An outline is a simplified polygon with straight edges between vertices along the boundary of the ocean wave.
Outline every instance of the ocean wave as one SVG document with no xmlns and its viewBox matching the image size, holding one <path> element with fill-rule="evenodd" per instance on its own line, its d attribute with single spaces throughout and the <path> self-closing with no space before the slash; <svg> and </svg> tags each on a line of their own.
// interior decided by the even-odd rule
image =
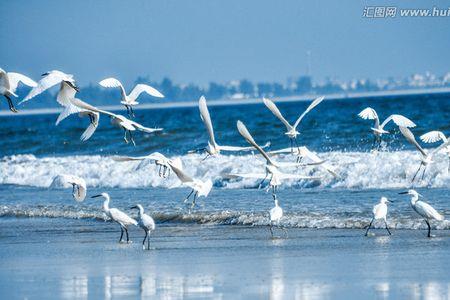
<svg viewBox="0 0 450 300">
<path fill-rule="evenodd" d="M 153 164 L 145 162 L 114 162 L 110 156 L 88 155 L 37 158 L 33 155 L 15 155 L 3 157 L 0 161 L 0 184 L 10 184 L 40 187 L 49 187 L 56 176 L 63 174 L 71 174 L 84 178 L 88 187 L 134 188 L 153 187 L 174 188 L 182 185 L 173 174 L 165 179 L 158 176 L 158 167 Z M 409 151 L 381 152 L 376 153 L 331 151 L 317 154 L 323 159 L 334 169 L 339 176 L 333 177 L 319 166 L 284 170 L 289 173 L 297 173 L 314 176 L 322 176 L 321 180 L 312 181 L 298 180 L 286 180 L 280 188 L 342 188 L 359 189 L 402 188 L 411 186 L 411 180 L 420 163 L 420 158 L 417 152 Z M 212 179 L 215 186 L 231 189 L 240 188 L 255 188 L 259 185 L 256 179 L 233 180 L 227 179 L 225 175 L 229 173 L 264 173 L 264 160 L 258 155 L 224 155 L 207 159 L 203 161 L 204 155 L 194 154 L 181 156 L 186 172 L 195 177 Z M 450 183 L 450 176 L 448 170 L 448 158 L 443 154 L 439 154 L 434 157 L 435 162 L 428 167 L 424 180 L 415 185 L 421 187 L 447 187 Z M 289 155 L 283 155 L 276 158 L 281 161 L 294 161 L 293 157 Z"/>
<path fill-rule="evenodd" d="M 184 212 L 155 212 L 151 214 L 157 223 L 176 223 L 218 225 L 264 226 L 269 226 L 269 217 L 267 212 L 218 211 L 208 212 L 202 211 L 190 213 Z M 282 219 L 280 225 L 287 228 L 342 229 L 364 229 L 369 224 L 371 217 L 358 213 L 351 214 L 345 213 L 339 213 L 329 214 L 325 213 L 297 212 L 290 212 L 285 214 Z M 100 210 L 85 208 L 81 209 L 74 206 L 46 206 L 24 207 L 18 205 L 16 206 L 0 206 L 0 217 L 53 218 L 80 219 L 89 219 L 101 221 L 109 221 L 108 217 Z M 389 227 L 393 229 L 426 229 L 426 225 L 421 218 L 411 218 L 409 215 L 389 217 L 388 222 Z M 450 221 L 446 220 L 441 222 L 431 222 L 434 229 L 442 230 L 446 230 L 450 229 Z M 384 222 L 375 222 L 373 227 L 383 229 L 384 227 Z"/>
</svg>

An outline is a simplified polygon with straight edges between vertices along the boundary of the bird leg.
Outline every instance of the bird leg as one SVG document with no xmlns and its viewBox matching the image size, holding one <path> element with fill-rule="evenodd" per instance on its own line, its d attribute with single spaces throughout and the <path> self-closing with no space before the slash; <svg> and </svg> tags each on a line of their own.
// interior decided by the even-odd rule
<svg viewBox="0 0 450 300">
<path fill-rule="evenodd" d="M 126 233 L 127 243 L 129 243 L 130 242 L 129 237 L 128 231 L 127 227 L 124 227 Z"/>
<path fill-rule="evenodd" d="M 122 241 L 124 231 L 122 226 L 120 226 L 121 230 L 121 235 L 119 241 L 120 244 Z"/>
<path fill-rule="evenodd" d="M 260 189 L 262 185 L 267 178 L 268 174 L 268 173 L 266 170 L 265 176 L 260 182 L 258 186 L 258 189 Z"/>
<path fill-rule="evenodd" d="M 149 231 L 145 230 L 145 235 L 144 239 L 142 243 L 143 250 L 145 250 L 145 242 L 147 238 L 148 234 L 148 232 Z"/>
<path fill-rule="evenodd" d="M 285 235 L 285 239 L 286 238 L 288 237 L 288 233 L 287 229 L 283 226 L 279 225 L 280 229 L 282 229 Z"/>
<path fill-rule="evenodd" d="M 272 239 L 274 235 L 273 234 L 273 225 L 271 221 L 269 227 L 269 228 L 271 235 Z"/>
<path fill-rule="evenodd" d="M 277 187 L 276 186 L 272 186 L 272 196 L 275 201 L 277 197 L 276 195 Z"/>
<path fill-rule="evenodd" d="M 16 113 L 18 112 L 16 108 L 15 108 L 13 103 L 10 97 L 6 95 L 5 96 L 8 102 L 9 108 L 12 112 Z"/>
<path fill-rule="evenodd" d="M 194 191 L 195 190 L 191 190 L 191 191 L 186 198 L 185 197 L 184 203 L 186 203 Z"/>
<path fill-rule="evenodd" d="M 150 250 L 150 233 L 148 233 L 147 242 L 147 250 Z"/>
<path fill-rule="evenodd" d="M 159 177 L 163 177 L 163 175 L 161 171 L 162 167 L 163 166 L 159 165 L 158 173 Z"/>
<path fill-rule="evenodd" d="M 294 138 L 293 140 L 295 145 L 296 145 L 298 153 L 300 153 L 300 149 L 298 148 L 300 148 L 297 141 L 297 138 Z"/>
<path fill-rule="evenodd" d="M 128 145 L 129 142 L 127 138 L 127 131 L 124 127 L 124 139 L 125 143 L 127 143 Z"/>
<path fill-rule="evenodd" d="M 197 195 L 198 197 L 198 193 L 197 191 L 194 195 L 190 210 L 191 210 L 195 207 L 196 201 Z"/>
<path fill-rule="evenodd" d="M 414 182 L 417 175 L 421 169 L 422 165 L 422 163 L 421 163 L 413 178 L 412 179 L 411 183 L 412 182 L 413 183 Z"/>
<path fill-rule="evenodd" d="M 423 170 L 422 176 L 421 177 L 421 181 L 423 181 L 425 175 L 426 167 L 426 165 Z"/>
<path fill-rule="evenodd" d="M 211 156 L 210 155 L 209 153 L 201 160 L 204 161 Z"/>
<path fill-rule="evenodd" d="M 382 140 L 381 142 L 381 137 L 377 135 L 376 138 L 377 144 L 376 151 L 380 151 L 379 150 L 381 146 Z"/>
<path fill-rule="evenodd" d="M 365 236 L 367 236 L 370 229 L 374 220 L 374 219 L 373 217 L 366 231 Z"/>
<path fill-rule="evenodd" d="M 125 105 L 125 106 L 127 110 L 127 114 L 130 118 L 131 117 L 130 113 L 130 109 L 128 105 Z"/>
<path fill-rule="evenodd" d="M 431 235 L 431 227 L 429 221 L 425 219 L 425 221 L 428 227 L 428 235 L 427 235 L 430 239 Z"/>
<path fill-rule="evenodd" d="M 130 107 L 131 117 L 135 118 L 133 117 L 135 117 L 134 111 L 131 105 Z"/>
<path fill-rule="evenodd" d="M 293 154 L 293 139 L 290 139 L 290 142 L 291 154 Z"/>
<path fill-rule="evenodd" d="M 391 233 L 388 227 L 386 220 L 384 220 L 385 224 L 385 227 L 389 234 L 390 236 L 391 234 Z"/>
<path fill-rule="evenodd" d="M 134 146 L 136 146 L 135 142 L 133 138 L 132 132 L 129 130 L 128 131 L 130 138 L 131 141 Z"/>
</svg>

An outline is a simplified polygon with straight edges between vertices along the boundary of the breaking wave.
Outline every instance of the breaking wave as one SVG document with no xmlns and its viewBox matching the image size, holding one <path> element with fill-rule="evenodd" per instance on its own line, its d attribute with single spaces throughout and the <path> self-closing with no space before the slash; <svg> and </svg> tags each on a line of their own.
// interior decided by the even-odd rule
<svg viewBox="0 0 450 300">
<path fill-rule="evenodd" d="M 157 187 L 170 188 L 179 187 L 180 183 L 173 174 L 165 179 L 158 176 L 158 167 L 148 162 L 115 162 L 109 156 L 85 155 L 39 158 L 32 155 L 14 155 L 3 157 L 0 161 L 0 184 L 10 184 L 40 187 L 49 187 L 55 177 L 64 174 L 76 175 L 85 179 L 88 187 L 134 188 L 151 187 Z M 420 159 L 418 153 L 411 151 L 381 152 L 376 153 L 331 151 L 317 154 L 340 175 L 335 178 L 319 166 L 285 170 L 286 173 L 297 173 L 315 176 L 322 176 L 322 180 L 310 181 L 286 180 L 281 187 L 300 188 L 354 188 L 358 189 L 401 188 L 410 186 L 411 179 L 420 163 Z M 197 153 L 181 156 L 186 172 L 194 177 L 212 179 L 215 186 L 232 189 L 239 188 L 257 188 L 258 179 L 247 179 L 241 180 L 227 179 L 226 174 L 233 173 L 264 173 L 264 162 L 259 155 L 224 155 L 203 160 L 204 156 Z M 434 157 L 435 162 L 428 167 L 425 177 L 417 186 L 440 187 L 450 186 L 450 176 L 448 170 L 448 159 L 443 153 Z M 275 158 L 280 161 L 294 161 L 293 156 L 285 155 Z"/>
</svg>

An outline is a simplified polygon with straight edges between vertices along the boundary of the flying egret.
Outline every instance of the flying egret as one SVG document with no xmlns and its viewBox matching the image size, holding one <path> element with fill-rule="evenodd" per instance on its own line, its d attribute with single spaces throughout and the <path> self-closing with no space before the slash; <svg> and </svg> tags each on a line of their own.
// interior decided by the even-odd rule
<svg viewBox="0 0 450 300">
<path fill-rule="evenodd" d="M 419 196 L 424 197 L 418 193 L 418 192 L 412 189 L 409 190 L 404 192 L 400 192 L 399 194 L 407 194 L 411 196 L 412 196 L 411 201 L 411 205 L 415 212 L 424 218 L 425 221 L 428 227 L 428 237 L 431 237 L 431 227 L 429 222 L 433 219 L 440 221 L 444 221 L 444 216 L 437 212 L 432 206 L 427 203 L 423 201 L 419 200 Z"/>
<path fill-rule="evenodd" d="M 4 96 L 8 102 L 9 108 L 12 112 L 16 113 L 18 112 L 13 103 L 11 97 L 18 97 L 16 93 L 17 87 L 20 82 L 30 87 L 36 87 L 37 83 L 28 77 L 19 73 L 7 72 L 0 67 L 0 95 Z"/>
<path fill-rule="evenodd" d="M 131 161 L 152 161 L 156 164 L 155 165 L 159 167 L 158 173 L 159 177 L 166 178 L 170 175 L 170 167 L 168 163 L 170 160 L 160 153 L 159 152 L 155 152 L 145 156 L 136 157 L 124 156 L 113 156 L 112 158 L 113 160 L 118 162 Z M 180 158 L 175 158 L 178 159 Z"/>
<path fill-rule="evenodd" d="M 74 199 L 78 202 L 84 201 L 87 192 L 86 183 L 84 179 L 80 177 L 74 175 L 66 174 L 61 174 L 54 177 L 51 184 L 50 184 L 49 188 L 55 188 L 63 187 L 65 188 L 72 187 L 72 195 Z"/>
<path fill-rule="evenodd" d="M 283 209 L 279 206 L 278 199 L 275 198 L 274 201 L 275 206 L 269 211 L 270 222 L 269 227 L 272 238 L 273 238 L 273 226 L 275 226 L 280 227 L 285 233 L 287 237 L 287 232 L 285 228 L 280 226 L 280 222 L 282 217 L 283 217 Z"/>
<path fill-rule="evenodd" d="M 136 206 L 131 207 L 131 209 L 138 209 L 139 211 L 139 218 L 137 222 L 138 226 L 142 228 L 145 232 L 145 236 L 143 241 L 142 244 L 143 250 L 145 250 L 145 242 L 147 238 L 147 250 L 150 250 L 150 236 L 151 232 L 155 230 L 155 223 L 152 217 L 144 213 L 144 209 L 141 204 L 137 204 Z"/>
<path fill-rule="evenodd" d="M 413 183 L 417 175 L 420 171 L 423 166 L 423 171 L 422 175 L 421 180 L 423 180 L 427 166 L 431 163 L 433 162 L 432 157 L 443 148 L 448 146 L 449 145 L 449 141 L 446 142 L 442 144 L 438 147 L 428 152 L 419 145 L 415 138 L 413 134 L 408 128 L 399 126 L 400 130 L 403 135 L 407 140 L 410 143 L 420 152 L 421 156 L 421 162 L 418 169 L 415 174 L 412 180 Z"/>
<path fill-rule="evenodd" d="M 75 97 L 76 93 L 78 89 L 75 85 L 71 83 L 63 80 L 60 84 L 60 89 L 57 95 L 57 102 L 64 107 L 63 111 L 59 115 L 57 119 L 55 124 L 56 126 L 63 120 L 73 114 L 78 113 L 79 118 L 89 117 L 90 123 L 89 125 L 83 133 L 80 138 L 81 141 L 85 141 L 89 139 L 93 134 L 97 128 L 99 123 L 99 113 L 87 110 L 73 104 L 74 100 L 80 103 L 84 103 L 83 101 Z"/>
<path fill-rule="evenodd" d="M 374 127 L 371 128 L 375 137 L 374 142 L 374 146 L 376 143 L 376 150 L 378 150 L 381 145 L 381 135 L 390 133 L 387 131 L 383 129 L 391 120 L 398 126 L 407 127 L 411 127 L 411 128 L 416 126 L 416 124 L 407 118 L 401 115 L 395 114 L 390 115 L 380 126 L 380 121 L 378 115 L 374 109 L 370 107 L 367 107 L 358 114 L 359 117 L 366 120 L 375 120 Z"/>
<path fill-rule="evenodd" d="M 297 163 L 298 163 L 302 162 L 305 158 L 313 163 L 312 164 L 312 165 L 316 164 L 324 169 L 328 172 L 334 177 L 338 177 L 338 175 L 332 167 L 328 165 L 325 161 L 318 157 L 315 153 L 310 151 L 306 146 L 301 146 L 293 150 L 293 153 L 290 148 L 286 148 L 272 151 L 268 152 L 269 154 L 278 155 L 278 154 L 291 153 L 297 156 Z"/>
<path fill-rule="evenodd" d="M 260 185 L 270 176 L 269 186 L 272 187 L 272 195 L 275 200 L 276 196 L 276 192 L 277 188 L 281 183 L 282 179 L 309 179 L 313 180 L 320 179 L 320 177 L 314 177 L 296 174 L 288 174 L 280 172 L 280 168 L 285 167 L 294 167 L 303 166 L 306 164 L 292 163 L 285 163 L 277 162 L 268 156 L 268 155 L 255 141 L 246 127 L 241 121 L 237 121 L 237 127 L 239 132 L 244 138 L 247 142 L 259 151 L 262 156 L 266 159 L 265 174 L 249 173 L 245 173 L 231 174 L 227 175 L 230 177 L 253 178 L 262 179 Z"/>
<path fill-rule="evenodd" d="M 208 132 L 209 138 L 208 144 L 206 148 L 200 150 L 204 150 L 208 153 L 205 159 L 210 156 L 214 156 L 220 154 L 221 151 L 228 151 L 232 152 L 243 151 L 252 151 L 256 149 L 253 147 L 226 146 L 218 145 L 215 140 L 214 131 L 212 123 L 206 101 L 205 97 L 201 96 L 199 100 L 199 106 L 200 116 Z M 262 148 L 264 148 L 270 145 L 270 143 L 266 143 Z"/>
<path fill-rule="evenodd" d="M 285 135 L 289 136 L 291 149 L 293 149 L 294 142 L 296 147 L 299 147 L 296 138 L 301 133 L 297 131 L 297 127 L 308 112 L 309 112 L 324 100 L 324 97 L 319 97 L 314 100 L 300 116 L 292 126 L 283 116 L 275 104 L 275 103 L 268 99 L 264 98 L 263 97 L 263 101 L 267 108 L 286 126 L 287 133 L 286 131 Z"/>
<path fill-rule="evenodd" d="M 116 208 L 111 208 L 109 207 L 110 197 L 108 193 L 101 193 L 101 194 L 90 197 L 93 198 L 102 197 L 105 199 L 103 205 L 103 209 L 106 215 L 114 221 L 118 223 L 120 225 L 121 229 L 121 235 L 119 241 L 121 244 L 124 231 L 126 232 L 126 236 L 127 242 L 128 244 L 130 242 L 128 232 L 128 227 L 129 225 L 133 225 L 137 226 L 137 221 L 130 217 L 125 213 Z"/>
<path fill-rule="evenodd" d="M 190 187 L 192 190 L 184 200 L 185 204 L 188 201 L 192 194 L 194 194 L 193 199 L 190 210 L 194 208 L 197 198 L 202 196 L 207 197 L 211 190 L 213 184 L 211 180 L 209 179 L 205 181 L 195 178 L 193 178 L 184 172 L 181 160 L 168 160 L 167 163 L 178 178 L 184 185 Z"/>
<path fill-rule="evenodd" d="M 372 225 L 375 220 L 384 220 L 385 227 L 389 235 L 391 235 L 391 233 L 388 227 L 386 219 L 388 208 L 387 204 L 393 201 L 389 200 L 385 197 L 381 197 L 380 202 L 376 205 L 373 208 L 373 215 L 374 215 L 369 225 L 365 234 L 366 237 Z"/>
<path fill-rule="evenodd" d="M 120 81 L 114 78 L 107 78 L 99 82 L 100 85 L 107 88 L 119 87 L 121 92 L 121 98 L 122 98 L 120 103 L 124 105 L 127 110 L 128 116 L 134 116 L 133 107 L 134 106 L 140 103 L 136 101 L 140 94 L 144 92 L 151 96 L 163 99 L 164 95 L 154 88 L 146 84 L 137 84 L 134 88 L 129 95 L 127 95 L 123 86 Z"/>
<path fill-rule="evenodd" d="M 19 102 L 19 105 L 26 102 L 50 88 L 64 81 L 68 84 L 73 86 L 73 88 L 77 89 L 75 83 L 74 77 L 70 74 L 66 74 L 62 72 L 57 70 L 53 70 L 42 74 L 43 77 L 37 84 L 28 94 L 23 100 Z"/>
<path fill-rule="evenodd" d="M 124 139 L 127 144 L 130 141 L 126 138 L 128 133 L 131 142 L 135 145 L 135 142 L 133 138 L 132 131 L 139 130 L 147 133 L 151 133 L 158 132 L 164 130 L 161 128 L 148 128 L 134 121 L 127 119 L 126 117 L 103 110 L 91 105 L 76 98 L 71 100 L 72 104 L 78 107 L 86 110 L 92 112 L 104 114 L 110 116 L 111 120 L 111 123 L 115 126 L 124 130 Z"/>
<path fill-rule="evenodd" d="M 440 141 L 445 144 L 444 150 L 448 157 L 449 161 L 448 167 L 448 171 L 450 171 L 450 144 L 448 144 L 448 139 L 443 132 L 439 131 L 430 131 L 430 132 L 423 134 L 420 138 L 423 142 L 428 143 L 434 143 Z"/>
</svg>

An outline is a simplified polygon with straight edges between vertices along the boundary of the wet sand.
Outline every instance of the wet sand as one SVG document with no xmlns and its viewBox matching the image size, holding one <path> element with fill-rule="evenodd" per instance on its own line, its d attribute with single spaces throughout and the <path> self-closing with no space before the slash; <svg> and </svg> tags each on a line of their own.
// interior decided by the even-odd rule
<svg viewBox="0 0 450 300">
<path fill-rule="evenodd" d="M 92 220 L 68 220 L 62 226 L 60 220 L 44 218 L 0 218 L 0 289 L 3 299 L 119 298 L 212 299 L 325 299 L 448 299 L 450 295 L 449 231 L 443 230 L 435 231 L 436 237 L 428 239 L 424 230 L 396 230 L 390 238 L 382 229 L 373 230 L 374 236 L 364 237 L 364 231 L 355 229 L 289 229 L 287 239 L 283 235 L 283 231 L 276 231 L 279 238 L 271 239 L 267 227 L 179 224 L 160 224 L 151 240 L 152 251 L 143 251 L 141 247 L 142 233 L 137 227 L 129 231 L 133 244 L 117 244 L 120 232 L 117 224 Z"/>
</svg>

